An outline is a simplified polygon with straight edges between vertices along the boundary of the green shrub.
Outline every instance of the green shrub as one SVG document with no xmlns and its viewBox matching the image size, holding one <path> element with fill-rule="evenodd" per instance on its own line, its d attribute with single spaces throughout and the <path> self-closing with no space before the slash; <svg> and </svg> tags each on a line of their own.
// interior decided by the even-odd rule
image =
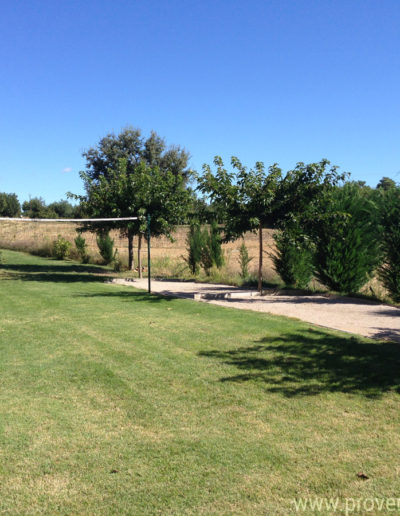
<svg viewBox="0 0 400 516">
<path fill-rule="evenodd" d="M 291 235 L 290 231 L 286 230 L 274 233 L 274 238 L 276 246 L 276 250 L 275 254 L 270 254 L 276 271 L 280 276 L 286 285 L 297 288 L 307 288 L 313 274 L 313 258 L 309 243 L 302 238 Z"/>
<path fill-rule="evenodd" d="M 400 187 L 390 189 L 383 194 L 381 206 L 382 243 L 383 263 L 379 269 L 379 276 L 394 302 L 400 303 Z"/>
<path fill-rule="evenodd" d="M 198 222 L 194 222 L 190 225 L 189 232 L 187 239 L 188 249 L 188 255 L 187 262 L 190 270 L 192 274 L 196 274 L 199 272 L 200 264 L 202 259 L 203 239 L 203 235 L 200 226 Z"/>
<path fill-rule="evenodd" d="M 97 235 L 97 243 L 100 254 L 105 264 L 109 264 L 113 261 L 114 257 L 114 249 L 113 251 L 114 244 L 114 240 L 110 238 L 109 232 L 102 232 Z"/>
<path fill-rule="evenodd" d="M 53 256 L 58 259 L 62 260 L 68 257 L 72 244 L 67 240 L 65 239 L 60 235 L 59 234 L 57 238 L 58 239 L 53 242 Z"/>
<path fill-rule="evenodd" d="M 243 241 L 239 249 L 239 257 L 238 259 L 240 267 L 241 270 L 240 275 L 242 279 L 247 279 L 249 276 L 249 271 L 248 266 L 251 261 L 252 259 L 254 259 L 249 257 L 248 250 L 244 242 L 245 241 Z"/>
<path fill-rule="evenodd" d="M 80 233 L 74 240 L 77 251 L 80 259 L 82 263 L 88 263 L 89 261 L 89 256 L 87 252 L 87 245 L 86 241 L 82 236 Z"/>
<path fill-rule="evenodd" d="M 186 260 L 192 274 L 198 274 L 201 266 L 208 276 L 210 273 L 210 269 L 214 266 L 221 268 L 224 262 L 222 247 L 222 240 L 218 229 L 218 225 L 214 222 L 211 226 L 209 231 L 205 227 L 202 231 L 200 224 L 196 221 L 190 225 L 187 241 L 188 247 L 188 257 Z"/>
<path fill-rule="evenodd" d="M 214 264 L 213 259 L 213 251 L 212 247 L 211 236 L 206 228 L 200 233 L 201 237 L 201 257 L 200 262 L 202 267 L 207 275 L 208 277 L 210 274 L 210 270 Z"/>
<path fill-rule="evenodd" d="M 222 247 L 222 241 L 220 233 L 218 229 L 218 224 L 214 221 L 213 221 L 210 228 L 209 243 L 209 247 L 211 258 L 212 264 L 216 266 L 219 270 L 224 264 L 224 259 Z"/>
<path fill-rule="evenodd" d="M 315 258 L 315 269 L 318 280 L 332 290 L 347 293 L 358 292 L 371 276 L 379 262 L 380 258 L 378 236 L 378 212 L 376 204 L 371 201 L 356 184 L 347 183 L 333 193 L 329 204 L 316 225 L 315 243 L 316 247 Z"/>
<path fill-rule="evenodd" d="M 115 272 L 121 272 L 123 269 L 124 268 L 123 263 L 119 255 L 118 249 L 116 249 L 114 255 L 112 262 L 113 264 L 113 268 Z"/>
</svg>

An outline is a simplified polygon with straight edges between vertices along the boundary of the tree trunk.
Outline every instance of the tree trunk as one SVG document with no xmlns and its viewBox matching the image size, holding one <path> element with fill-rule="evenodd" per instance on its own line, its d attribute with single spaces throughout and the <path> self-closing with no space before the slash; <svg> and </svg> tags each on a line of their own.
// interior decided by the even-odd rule
<svg viewBox="0 0 400 516">
<path fill-rule="evenodd" d="M 134 234 L 132 230 L 128 230 L 128 269 L 132 271 L 133 269 L 134 271 L 134 263 L 133 246 L 133 242 Z"/>
<path fill-rule="evenodd" d="M 259 257 L 258 278 L 258 290 L 262 295 L 262 276 L 263 256 L 263 243 L 262 230 L 262 226 L 260 222 L 259 229 Z"/>
<path fill-rule="evenodd" d="M 142 233 L 139 233 L 138 238 L 138 258 L 137 262 L 138 264 L 139 278 L 141 278 L 143 277 L 142 268 L 141 249 L 142 245 Z"/>
</svg>

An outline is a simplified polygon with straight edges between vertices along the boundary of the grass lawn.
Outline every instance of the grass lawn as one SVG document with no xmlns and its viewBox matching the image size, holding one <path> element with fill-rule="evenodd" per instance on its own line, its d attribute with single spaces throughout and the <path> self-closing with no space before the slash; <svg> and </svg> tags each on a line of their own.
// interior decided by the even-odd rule
<svg viewBox="0 0 400 516">
<path fill-rule="evenodd" d="M 3 263 L 0 267 L 0 511 L 6 514 L 237 514 L 256 515 L 295 514 L 294 500 L 317 497 L 362 499 L 400 497 L 400 345 L 378 342 L 323 329 L 282 317 L 224 308 L 186 300 L 162 298 L 126 287 L 104 284 L 104 269 L 45 259 L 3 250 Z M 331 510 L 312 511 L 309 507 L 301 514 L 332 514 Z M 369 479 L 357 477 L 362 471 Z"/>
</svg>

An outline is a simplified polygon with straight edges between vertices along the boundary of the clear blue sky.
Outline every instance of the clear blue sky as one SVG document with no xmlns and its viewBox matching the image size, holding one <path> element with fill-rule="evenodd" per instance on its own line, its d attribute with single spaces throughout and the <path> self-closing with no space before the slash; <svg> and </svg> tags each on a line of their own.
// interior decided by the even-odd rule
<svg viewBox="0 0 400 516">
<path fill-rule="evenodd" d="M 277 161 L 284 170 L 292 168 L 298 161 L 311 162 L 326 158 L 356 178 L 374 186 L 383 175 L 400 181 L 400 0 L 140 0 L 3 0 L 0 4 L 0 100 L 0 191 L 15 192 L 22 201 L 32 196 L 43 196 L 48 203 L 65 197 L 66 191 L 83 192 L 78 172 L 85 167 L 81 153 L 109 132 L 116 132 L 128 125 L 140 127 L 146 135 L 153 129 L 170 143 L 184 146 L 192 154 L 191 166 L 198 170 L 218 153 L 227 161 L 236 154 L 248 167 L 261 160 L 268 165 Z"/>
</svg>

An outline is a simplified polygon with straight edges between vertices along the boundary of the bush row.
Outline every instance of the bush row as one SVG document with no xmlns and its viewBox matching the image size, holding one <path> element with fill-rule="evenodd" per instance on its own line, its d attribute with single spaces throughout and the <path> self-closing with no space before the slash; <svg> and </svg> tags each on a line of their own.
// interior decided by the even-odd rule
<svg viewBox="0 0 400 516">
<path fill-rule="evenodd" d="M 276 270 L 287 285 L 305 289 L 313 275 L 330 290 L 346 293 L 357 293 L 374 275 L 378 275 L 394 302 L 400 302 L 400 188 L 394 187 L 385 191 L 369 191 L 353 183 L 347 183 L 343 187 L 335 189 L 320 207 L 313 223 L 304 224 L 301 219 L 286 221 L 275 235 L 276 252 L 272 257 Z"/>
<path fill-rule="evenodd" d="M 21 242 L 11 245 L 6 242 L 1 241 L 1 247 L 30 253 L 37 256 L 54 258 L 59 260 L 63 260 L 67 258 L 71 258 L 85 264 L 90 263 L 112 264 L 116 270 L 120 270 L 122 266 L 121 260 L 119 259 L 118 250 L 114 248 L 114 242 L 110 237 L 107 231 L 97 235 L 97 243 L 99 251 L 101 257 L 101 261 L 95 260 L 95 262 L 88 252 L 88 247 L 85 239 L 79 234 L 74 240 L 74 244 L 60 235 L 53 242 L 49 242 L 33 245 L 30 241 L 25 243 Z"/>
</svg>

